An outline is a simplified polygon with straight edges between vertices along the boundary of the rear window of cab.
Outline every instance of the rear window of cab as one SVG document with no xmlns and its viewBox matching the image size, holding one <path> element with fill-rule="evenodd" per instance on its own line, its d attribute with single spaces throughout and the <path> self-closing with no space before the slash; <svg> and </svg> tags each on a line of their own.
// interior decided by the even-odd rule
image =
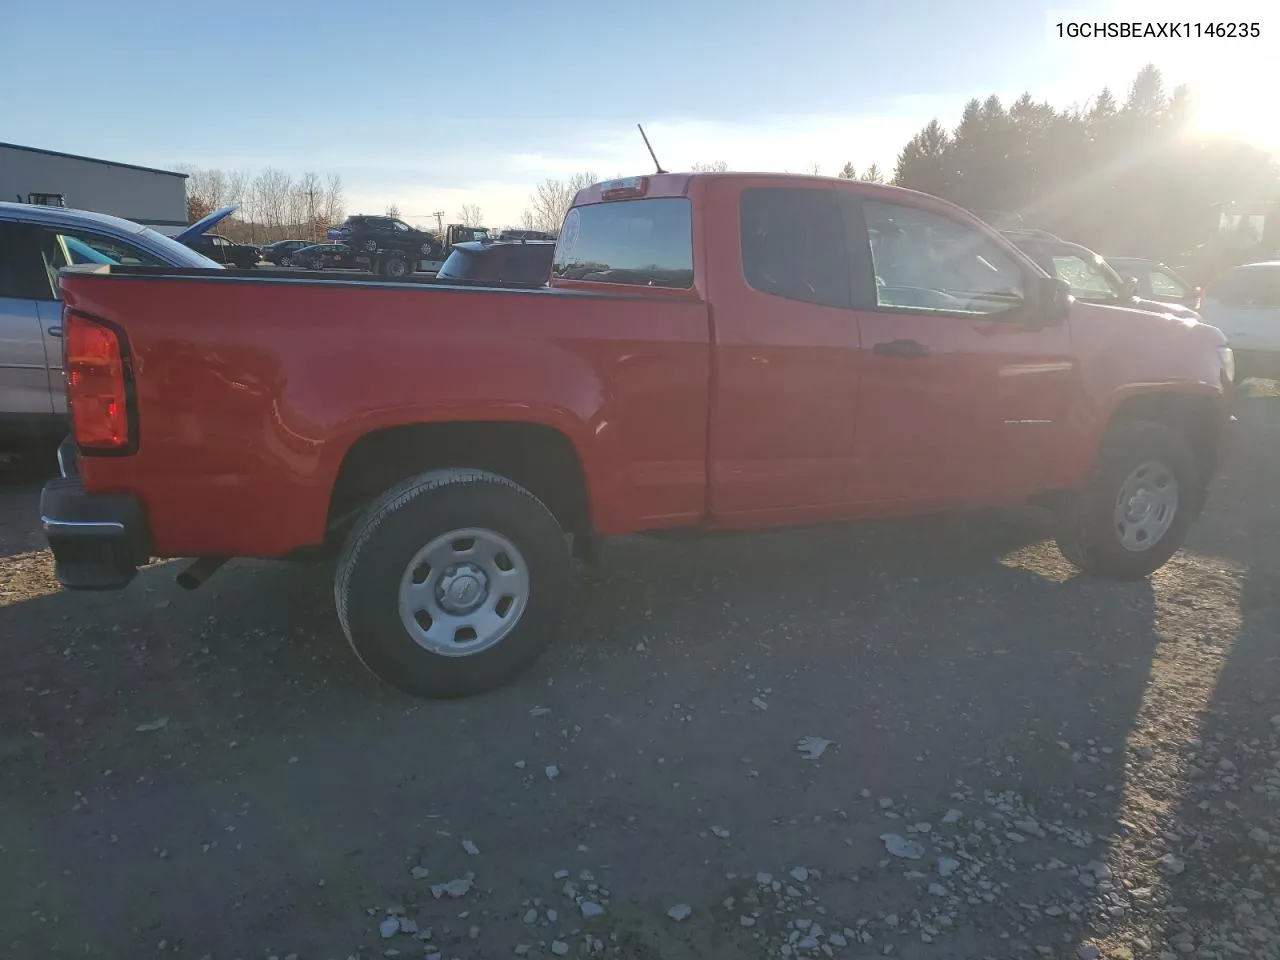
<svg viewBox="0 0 1280 960">
<path fill-rule="evenodd" d="M 576 207 L 569 211 L 557 241 L 551 275 L 557 278 L 626 285 L 686 289 L 693 285 L 692 215 L 690 201 L 682 196 L 604 202 Z"/>
</svg>

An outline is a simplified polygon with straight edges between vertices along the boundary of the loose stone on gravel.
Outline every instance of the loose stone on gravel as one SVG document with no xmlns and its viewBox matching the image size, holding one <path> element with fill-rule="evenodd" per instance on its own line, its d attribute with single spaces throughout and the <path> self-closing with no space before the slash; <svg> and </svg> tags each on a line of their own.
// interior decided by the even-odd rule
<svg viewBox="0 0 1280 960">
<path fill-rule="evenodd" d="M 570 948 L 568 944 L 559 940 L 554 940 L 551 945 L 551 952 L 558 956 L 562 956 L 566 955 L 570 952 Z"/>
<path fill-rule="evenodd" d="M 810 760 L 816 760 L 822 757 L 824 753 L 834 742 L 820 737 L 812 736 L 807 736 L 800 739 L 797 743 L 797 749 L 801 754 L 803 759 Z"/>
<path fill-rule="evenodd" d="M 429 869 L 421 866 L 415 866 L 410 869 L 411 876 L 415 879 L 419 880 L 427 878 L 429 875 Z"/>
<path fill-rule="evenodd" d="M 590 919 L 605 914 L 605 909 L 599 904 L 592 901 L 583 901 L 580 905 L 581 913 L 584 919 Z"/>
<path fill-rule="evenodd" d="M 670 908 L 667 913 L 668 917 L 677 922 L 682 922 L 688 918 L 692 913 L 692 909 L 689 905 L 681 903 Z"/>
<path fill-rule="evenodd" d="M 480 852 L 478 846 L 472 841 L 468 839 L 463 839 L 462 844 L 463 848 L 468 855 L 478 855 Z"/>
<path fill-rule="evenodd" d="M 1183 860 L 1171 853 L 1169 853 L 1159 858 L 1158 862 L 1163 872 L 1169 875 L 1178 875 L 1184 872 L 1186 866 Z"/>
<path fill-rule="evenodd" d="M 465 896 L 471 889 L 473 885 L 473 876 L 469 874 L 467 876 L 444 883 L 436 884 L 431 886 L 431 891 L 434 898 L 439 899 L 445 896 L 456 899 Z"/>
<path fill-rule="evenodd" d="M 887 833 L 880 837 L 888 853 L 896 857 L 913 860 L 920 860 L 924 855 L 924 848 L 919 842 L 906 839 L 897 834 Z"/>
</svg>

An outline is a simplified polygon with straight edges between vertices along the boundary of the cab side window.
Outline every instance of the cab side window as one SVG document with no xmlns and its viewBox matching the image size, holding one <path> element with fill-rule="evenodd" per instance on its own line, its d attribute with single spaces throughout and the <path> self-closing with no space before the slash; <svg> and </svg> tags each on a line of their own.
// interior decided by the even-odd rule
<svg viewBox="0 0 1280 960">
<path fill-rule="evenodd" d="M 1026 298 L 1022 266 L 990 239 L 969 226 L 948 217 L 911 206 L 867 200 L 862 203 L 875 277 L 875 309 L 886 312 L 901 311 L 981 316 L 995 319 L 1024 305 Z"/>
<path fill-rule="evenodd" d="M 833 307 L 851 308 L 850 268 L 844 218 L 838 194 L 831 189 L 789 188 L 751 188 L 744 190 L 740 202 L 741 255 L 743 272 L 748 284 L 755 290 L 782 298 Z"/>
</svg>

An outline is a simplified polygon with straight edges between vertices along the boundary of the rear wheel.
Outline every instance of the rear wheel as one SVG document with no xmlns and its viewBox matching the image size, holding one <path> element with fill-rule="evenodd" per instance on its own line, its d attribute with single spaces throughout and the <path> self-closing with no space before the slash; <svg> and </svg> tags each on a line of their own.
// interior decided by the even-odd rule
<svg viewBox="0 0 1280 960">
<path fill-rule="evenodd" d="M 383 264 L 383 274 L 388 277 L 394 279 L 406 276 L 410 271 L 408 262 L 403 256 L 397 255 L 386 258 Z"/>
<path fill-rule="evenodd" d="M 570 583 L 570 558 L 564 534 L 547 508 L 529 492 L 503 477 L 477 470 L 452 469 L 427 472 L 387 492 L 368 509 L 349 535 L 337 566 L 335 600 L 341 625 L 359 659 L 375 676 L 412 695 L 437 698 L 467 696 L 497 688 L 524 672 L 546 649 L 560 620 Z"/>
<path fill-rule="evenodd" d="M 287 254 L 281 258 L 280 265 L 283 267 L 290 267 L 292 264 L 292 257 Z"/>
<path fill-rule="evenodd" d="M 1071 494 L 1055 515 L 1056 539 L 1064 557 L 1087 573 L 1111 579 L 1132 580 L 1146 577 L 1164 564 L 1182 546 L 1191 521 L 1204 499 L 1204 482 L 1191 449 L 1181 434 L 1162 424 L 1140 421 L 1118 423 L 1104 439 L 1093 474 L 1082 489 Z"/>
</svg>

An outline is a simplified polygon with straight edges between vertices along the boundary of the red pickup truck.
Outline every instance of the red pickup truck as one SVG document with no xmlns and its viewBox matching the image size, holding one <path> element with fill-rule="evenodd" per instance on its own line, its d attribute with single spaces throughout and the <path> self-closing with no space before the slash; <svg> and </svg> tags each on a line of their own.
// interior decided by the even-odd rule
<svg viewBox="0 0 1280 960">
<path fill-rule="evenodd" d="M 712 531 L 847 520 L 1035 500 L 1053 509 L 1063 554 L 1086 571 L 1109 578 L 1141 578 L 1161 566 L 1182 543 L 1220 460 L 1228 424 L 1232 356 L 1216 328 L 1151 313 L 1079 303 L 1002 237 L 957 207 L 916 192 L 859 182 L 767 174 L 662 174 L 597 184 L 579 193 L 559 236 L 549 285 L 503 288 L 109 266 L 63 271 L 65 366 L 73 432 L 63 450 L 63 475 L 42 492 L 43 525 L 63 584 L 72 589 L 123 588 L 150 557 L 200 557 L 184 576 L 194 585 L 227 557 L 295 558 L 338 551 L 334 591 L 338 616 L 356 654 L 377 677 L 419 696 L 458 696 L 490 689 L 522 672 L 552 639 L 569 591 L 572 556 L 587 557 L 596 537 L 678 528 Z"/>
</svg>

